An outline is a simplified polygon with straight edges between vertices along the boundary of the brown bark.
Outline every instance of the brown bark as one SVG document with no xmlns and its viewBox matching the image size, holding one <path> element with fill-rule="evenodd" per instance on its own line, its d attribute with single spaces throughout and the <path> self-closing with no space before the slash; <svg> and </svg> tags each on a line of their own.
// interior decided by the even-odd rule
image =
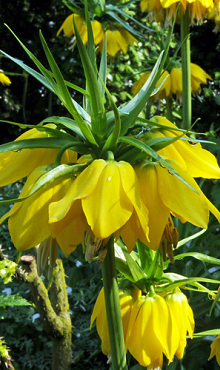
<svg viewBox="0 0 220 370">
<path fill-rule="evenodd" d="M 55 267 L 53 282 L 50 291 L 50 298 L 48 292 L 42 280 L 38 275 L 35 259 L 33 256 L 21 256 L 21 261 L 22 267 L 17 270 L 18 275 L 23 281 L 27 282 L 30 286 L 31 293 L 38 312 L 39 312 L 44 328 L 52 340 L 53 346 L 52 352 L 53 357 L 52 370 L 70 370 L 72 361 L 71 358 L 72 330 L 71 320 L 69 312 L 69 307 L 68 298 L 66 290 L 65 275 L 63 265 L 61 260 L 57 260 Z"/>
</svg>

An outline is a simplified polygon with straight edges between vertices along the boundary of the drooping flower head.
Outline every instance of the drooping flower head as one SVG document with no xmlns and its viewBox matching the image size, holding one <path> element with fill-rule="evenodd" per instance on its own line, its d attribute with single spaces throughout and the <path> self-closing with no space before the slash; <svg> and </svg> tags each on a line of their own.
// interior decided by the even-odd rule
<svg viewBox="0 0 220 370">
<path fill-rule="evenodd" d="M 102 342 L 102 352 L 106 355 L 110 355 L 111 353 L 109 335 L 107 320 L 105 301 L 104 292 L 104 288 L 102 288 L 99 294 L 94 307 L 91 318 L 90 325 L 90 329 L 94 321 L 96 320 L 96 325 L 97 331 Z M 119 290 L 119 296 L 123 329 L 125 344 L 126 351 L 127 351 L 126 344 L 126 338 L 128 329 L 129 321 L 133 306 L 135 302 L 141 295 L 141 291 L 136 287 L 130 285 L 130 289 Z"/>
<path fill-rule="evenodd" d="M 161 367 L 163 353 L 171 363 L 175 354 L 180 360 L 183 356 L 183 351 L 186 345 L 186 341 L 187 331 L 191 338 L 194 330 L 194 322 L 193 313 L 188 303 L 186 296 L 180 292 L 168 294 L 164 298 L 157 294 L 143 295 L 136 300 L 132 308 L 128 328 L 126 341 L 128 349 L 135 359 L 143 366 L 151 366 L 157 364 Z"/>
<path fill-rule="evenodd" d="M 2 219 L 9 217 L 9 228 L 13 242 L 18 250 L 30 249 L 30 241 L 33 246 L 40 243 L 51 235 L 56 239 L 66 255 L 75 249 L 78 244 L 84 244 L 84 236 L 85 230 L 93 237 L 103 240 L 115 233 L 128 243 L 128 248 L 132 251 L 138 238 L 146 242 L 148 238 L 148 212 L 140 197 L 139 186 L 135 172 L 130 164 L 126 162 L 106 161 L 100 159 L 94 161 L 75 178 L 71 177 L 58 180 L 48 187 L 43 188 L 21 203 L 16 203 Z M 27 196 L 35 183 L 45 171 L 45 166 L 41 166 L 31 173 L 21 193 L 20 198 Z M 33 228 L 37 228 L 41 231 L 32 236 Z"/>
<path fill-rule="evenodd" d="M 201 0 L 153 0 L 155 1 L 141 0 L 141 11 L 149 11 L 149 17 L 162 22 L 166 25 L 171 25 L 173 21 L 175 13 L 176 13 L 177 5 L 180 5 L 179 10 L 177 16 L 177 22 L 180 18 L 180 12 L 185 14 L 186 8 L 189 12 L 189 15 L 192 25 L 197 24 L 202 24 L 204 18 L 208 16 L 209 12 L 214 8 L 214 4 L 213 0 L 205 0 L 207 1 Z"/>
<path fill-rule="evenodd" d="M 109 56 L 114 57 L 120 50 L 125 54 L 127 53 L 128 45 L 132 45 L 138 41 L 125 29 L 119 25 L 115 24 L 111 24 L 111 26 L 104 27 L 98 20 L 93 20 L 91 23 L 93 32 L 94 42 L 97 47 L 98 45 L 97 52 L 102 52 L 105 36 L 105 32 L 107 36 L 107 52 Z M 87 25 L 84 17 L 80 15 L 76 14 L 72 14 L 68 16 L 57 32 L 58 37 L 62 30 L 68 38 L 75 34 L 74 25 L 74 21 L 84 45 L 87 45 L 88 41 L 88 36 Z"/>
<path fill-rule="evenodd" d="M 168 97 L 172 95 L 172 94 L 176 95 L 177 100 L 181 101 L 182 99 L 183 86 L 182 85 L 182 67 L 174 67 L 169 71 L 164 71 L 156 85 L 157 88 L 162 82 L 164 79 L 164 82 L 158 91 L 153 95 L 151 99 L 155 101 L 159 101 Z M 212 80 L 212 78 L 200 67 L 194 63 L 190 63 L 191 69 L 191 90 L 192 94 L 199 94 L 201 89 L 201 84 L 206 84 L 208 83 L 207 79 Z M 139 80 L 135 82 L 132 88 L 133 95 L 136 95 L 143 86 L 150 76 L 151 72 L 145 72 L 140 78 Z"/>
<path fill-rule="evenodd" d="M 214 0 L 214 7 L 210 10 L 208 18 L 210 19 L 214 19 L 215 23 L 216 24 L 214 30 L 212 31 L 216 33 L 220 31 L 220 0 Z"/>
</svg>

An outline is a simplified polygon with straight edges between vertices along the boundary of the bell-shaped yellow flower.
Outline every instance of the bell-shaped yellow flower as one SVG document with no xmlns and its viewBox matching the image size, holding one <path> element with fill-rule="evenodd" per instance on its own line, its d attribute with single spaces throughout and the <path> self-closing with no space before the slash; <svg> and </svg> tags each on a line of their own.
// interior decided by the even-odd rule
<svg viewBox="0 0 220 370">
<path fill-rule="evenodd" d="M 141 197 L 149 212 L 149 240 L 146 244 L 152 249 L 156 250 L 160 244 L 161 238 L 168 220 L 170 213 L 184 222 L 188 221 L 196 226 L 203 228 L 207 228 L 209 217 L 209 212 L 212 212 L 220 222 L 220 213 L 214 206 L 205 196 L 195 181 L 188 172 L 183 169 L 177 162 L 170 160 L 166 160 L 169 164 L 196 192 L 191 189 L 183 182 L 158 163 L 152 162 L 146 160 L 134 167 L 140 184 Z"/>
<path fill-rule="evenodd" d="M 164 70 L 155 87 L 158 87 L 164 79 L 164 82 L 158 91 L 151 98 L 152 100 L 157 101 L 164 99 L 175 93 L 177 100 L 181 101 L 183 88 L 182 85 L 182 67 L 172 68 L 170 72 Z M 199 94 L 201 88 L 201 84 L 208 84 L 208 79 L 213 80 L 202 68 L 192 62 L 190 65 L 191 69 L 191 90 L 192 94 Z M 139 80 L 135 82 L 132 88 L 133 95 L 136 95 L 143 86 L 150 76 L 151 72 L 145 72 L 140 78 Z"/>
<path fill-rule="evenodd" d="M 98 239 L 105 239 L 115 233 L 119 236 L 123 234 L 123 227 L 130 222 L 130 226 L 134 228 L 136 239 L 128 244 L 132 250 L 138 238 L 143 236 L 148 237 L 148 212 L 140 197 L 139 185 L 133 167 L 127 162 L 106 161 L 99 159 L 93 161 L 72 183 L 65 195 L 58 201 L 50 203 L 49 208 L 49 222 L 53 231 L 52 236 L 57 238 L 58 242 L 60 243 L 57 230 L 62 231 L 63 235 L 71 235 L 71 229 L 70 225 L 76 218 L 75 227 L 77 230 L 78 221 L 76 220 L 80 217 L 82 226 L 86 218 L 88 226 L 86 230 Z"/>
<path fill-rule="evenodd" d="M 220 179 L 220 169 L 216 157 L 211 153 L 207 150 L 202 147 L 200 143 L 196 143 L 190 142 L 184 139 L 188 138 L 187 135 L 183 135 L 183 140 L 180 139 L 158 151 L 158 154 L 174 160 L 178 162 L 181 166 L 185 168 L 189 174 L 193 177 L 201 177 L 209 179 Z M 159 123 L 160 125 L 169 126 L 170 129 L 161 127 L 160 129 L 158 128 L 151 130 L 147 132 L 144 138 L 146 141 L 154 138 L 165 137 L 171 137 L 175 138 L 181 135 L 181 131 L 172 130 L 172 127 L 176 129 L 176 126 L 164 117 L 160 116 L 154 116 L 151 120 L 156 123 Z"/>
<path fill-rule="evenodd" d="M 68 16 L 61 26 L 57 33 L 58 37 L 62 30 L 63 31 L 67 37 L 72 37 L 70 36 L 75 35 L 74 22 L 75 21 L 76 26 L 79 32 L 81 38 L 84 45 L 87 45 L 88 41 L 87 26 L 85 18 L 77 14 L 70 14 L 72 15 Z M 101 23 L 94 19 L 91 23 L 93 32 L 94 41 L 95 45 L 97 45 L 103 40 L 105 36 L 104 33 L 104 29 Z"/>
<path fill-rule="evenodd" d="M 187 7 L 188 8 L 191 24 L 202 24 L 204 19 L 214 7 L 214 0 L 152 0 L 154 1 L 148 0 L 141 0 L 141 10 L 143 11 L 147 10 L 150 12 L 150 16 L 154 18 L 157 21 L 161 21 L 165 23 L 165 25 L 171 25 L 174 17 L 177 5 L 181 3 L 177 16 L 178 23 L 180 18 L 180 13 L 185 13 Z"/>
<path fill-rule="evenodd" d="M 99 294 L 95 304 L 91 318 L 90 329 L 94 321 L 96 320 L 96 328 L 102 343 L 102 352 L 106 355 L 110 355 L 111 353 L 109 335 L 107 319 L 104 292 L 104 288 L 102 288 Z M 119 296 L 120 304 L 123 329 L 125 344 L 126 351 L 127 351 L 126 344 L 126 339 L 129 322 L 131 311 L 135 301 L 141 296 L 141 291 L 137 287 L 133 286 L 132 289 L 119 290 Z"/>
<path fill-rule="evenodd" d="M 212 343 L 211 346 L 211 353 L 208 360 L 211 360 L 215 355 L 216 357 L 216 359 L 220 367 L 220 333 Z"/>
<path fill-rule="evenodd" d="M 5 75 L 1 69 L 0 72 L 0 83 L 4 85 L 10 85 L 11 83 L 11 81 L 8 76 Z"/>
<path fill-rule="evenodd" d="M 116 54 L 120 51 L 121 51 L 125 54 L 127 53 L 128 45 L 132 45 L 138 41 L 127 31 L 127 30 L 119 28 L 114 28 L 110 29 L 107 29 L 106 33 L 107 37 L 107 52 L 111 57 L 115 57 Z M 99 50 L 101 53 L 103 48 L 104 42 L 104 37 L 103 39 L 99 46 Z"/>
<path fill-rule="evenodd" d="M 34 149 L 24 149 L 16 151 L 11 151 L 0 153 L 0 186 L 4 186 L 15 182 L 25 177 L 30 175 L 35 168 L 39 166 L 48 165 L 54 163 L 55 160 L 58 153 L 59 149 L 36 148 Z M 49 137 L 52 135 L 45 131 L 40 131 L 35 128 L 27 131 L 18 137 L 15 141 L 21 140 L 32 139 L 36 139 Z M 77 154 L 71 150 L 66 150 L 62 158 L 62 163 L 73 163 L 77 161 Z M 55 130 L 56 126 L 55 124 L 49 124 L 44 126 Z"/>
<path fill-rule="evenodd" d="M 158 92 L 154 95 L 153 95 L 151 99 L 157 101 L 158 101 L 167 97 L 171 95 L 171 80 L 170 75 L 167 71 L 163 71 L 162 75 L 161 76 L 156 84 L 155 88 L 156 88 L 165 80 L 163 84 L 160 88 Z M 132 92 L 135 96 L 143 86 L 150 76 L 151 72 L 145 72 L 138 81 L 135 82 L 132 87 Z"/>
<path fill-rule="evenodd" d="M 48 222 L 49 215 L 48 214 L 48 208 L 50 203 L 60 199 L 68 190 L 72 179 L 66 179 L 57 181 L 46 188 L 43 188 L 22 202 L 14 204 L 10 211 L 1 218 L 0 223 L 1 223 L 7 218 L 9 218 L 8 225 L 12 241 L 17 249 L 20 251 L 26 250 L 36 246 L 51 236 L 50 226 Z M 30 192 L 36 182 L 45 172 L 47 166 L 43 166 L 41 167 L 37 167 L 29 176 L 24 186 L 20 195 L 20 198 L 27 196 Z M 65 252 L 65 245 L 64 250 Z"/>
<path fill-rule="evenodd" d="M 177 291 L 177 292 L 168 294 L 164 298 L 169 309 L 171 314 L 176 322 L 177 329 L 179 333 L 179 340 L 177 349 L 175 354 L 180 360 L 183 356 L 185 347 L 186 347 L 186 338 L 187 332 L 192 340 L 195 325 L 193 312 L 191 308 L 188 303 L 187 297 L 181 292 Z"/>
<path fill-rule="evenodd" d="M 214 0 L 214 7 L 210 10 L 208 18 L 210 19 L 214 19 L 215 23 L 215 27 L 213 31 L 214 32 L 216 33 L 220 31 L 220 0 Z"/>
<path fill-rule="evenodd" d="M 143 295 L 137 299 L 132 308 L 127 334 L 127 347 L 134 358 L 138 361 L 141 366 L 148 366 L 161 359 L 163 352 L 171 362 L 178 347 L 179 341 L 179 333 L 176 322 L 173 316 L 172 316 L 164 298 L 159 295 L 155 294 L 153 296 Z"/>
</svg>

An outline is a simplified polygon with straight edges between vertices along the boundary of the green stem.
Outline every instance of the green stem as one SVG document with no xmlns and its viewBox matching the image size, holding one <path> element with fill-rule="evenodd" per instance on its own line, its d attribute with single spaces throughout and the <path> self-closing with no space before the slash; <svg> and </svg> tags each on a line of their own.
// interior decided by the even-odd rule
<svg viewBox="0 0 220 370">
<path fill-rule="evenodd" d="M 118 288 L 117 279 L 117 274 L 115 261 L 114 248 L 114 239 L 111 235 L 107 248 L 107 254 L 104 261 L 102 265 L 102 271 L 104 290 L 105 295 L 106 309 L 110 341 L 112 368 L 114 370 L 127 370 L 125 348 L 122 322 Z"/>
<path fill-rule="evenodd" d="M 187 129 L 191 126 L 192 118 L 192 114 L 191 91 L 191 80 L 190 57 L 190 44 L 189 29 L 190 21 L 189 17 L 188 6 L 185 13 L 181 13 L 181 42 L 183 42 L 181 47 L 182 63 L 183 88 L 183 127 L 181 128 Z"/>
<path fill-rule="evenodd" d="M 173 122 L 172 107 L 172 98 L 170 97 L 166 97 L 166 113 L 167 111 L 166 117 L 169 121 Z"/>
</svg>

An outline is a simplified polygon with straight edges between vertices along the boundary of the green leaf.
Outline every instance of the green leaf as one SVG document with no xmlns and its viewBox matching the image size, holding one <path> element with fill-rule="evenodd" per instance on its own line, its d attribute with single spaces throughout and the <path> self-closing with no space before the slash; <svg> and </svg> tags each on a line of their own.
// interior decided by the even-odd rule
<svg viewBox="0 0 220 370">
<path fill-rule="evenodd" d="M 57 84 L 51 74 L 38 60 L 25 46 L 9 27 L 8 27 L 11 32 L 31 59 L 37 66 L 44 76 L 47 82 L 45 86 L 50 86 L 50 90 L 52 90 L 60 99 L 73 116 L 80 128 L 80 129 L 90 143 L 97 145 L 97 144 L 92 134 L 88 125 L 81 116 L 81 112 L 77 108 L 79 107 L 75 103 L 73 99 L 72 99 L 66 86 L 61 73 L 53 58 L 51 53 L 42 35 L 40 35 L 43 46 L 51 68 L 54 73 L 54 77 L 58 79 Z M 34 77 L 40 76 L 34 73 Z M 43 82 L 42 77 L 40 77 L 42 84 Z"/>
<path fill-rule="evenodd" d="M 118 240 L 115 244 L 115 248 L 117 251 L 119 247 L 123 253 L 124 257 L 122 260 L 123 262 L 124 258 L 127 263 L 126 272 L 125 278 L 126 276 L 129 280 L 129 276 L 131 276 L 130 281 L 136 283 L 139 281 L 140 281 L 145 278 L 145 275 L 143 271 L 136 261 L 136 258 L 132 256 L 134 255 L 131 253 L 129 254 L 126 248 L 121 240 Z M 119 267 L 123 264 L 116 261 L 116 264 L 117 268 L 121 268 Z M 124 274 L 125 270 L 124 268 L 123 272 L 119 270 L 121 272 Z M 120 252 L 118 252 L 119 254 L 120 256 Z M 118 266 L 117 264 L 118 262 Z"/>
<path fill-rule="evenodd" d="M 107 37 L 105 34 L 105 37 L 102 51 L 100 64 L 99 71 L 99 75 L 100 77 L 98 81 L 99 86 L 101 94 L 104 98 L 104 94 L 105 90 L 104 87 L 105 85 L 106 86 L 107 68 L 107 54 L 106 41 Z M 104 82 L 104 86 L 103 85 Z"/>
<path fill-rule="evenodd" d="M 198 338 L 206 336 L 218 336 L 220 333 L 220 328 L 218 329 L 213 329 L 197 333 L 195 333 L 193 334 L 193 338 Z"/>
<path fill-rule="evenodd" d="M 159 163 L 163 166 L 167 168 L 170 173 L 174 175 L 181 181 L 186 185 L 192 190 L 199 194 L 197 190 L 196 190 L 181 177 L 167 162 L 167 161 L 160 156 L 151 148 L 145 143 L 144 143 L 137 139 L 130 137 L 128 137 L 124 136 L 126 137 L 121 137 L 119 140 L 119 142 L 121 142 L 132 145 L 135 147 L 139 148 L 141 150 L 149 156 L 153 158 Z"/>
<path fill-rule="evenodd" d="M 28 306 L 32 305 L 25 299 L 21 297 L 17 294 L 15 295 L 0 295 L 0 307 L 2 307 L 4 308 L 8 306 Z"/>
<path fill-rule="evenodd" d="M 7 204 L 17 203 L 21 202 L 25 200 L 38 191 L 43 188 L 49 186 L 55 182 L 57 180 L 67 178 L 71 178 L 77 173 L 81 172 L 86 166 L 81 164 L 73 165 L 66 164 L 62 164 L 50 170 L 49 170 L 38 179 L 27 196 L 13 199 L 11 199 L 0 201 L 0 205 Z M 47 167 L 50 169 L 51 166 Z"/>
<path fill-rule="evenodd" d="M 107 13 L 106 14 L 110 15 L 113 19 L 117 21 L 120 25 L 130 33 L 137 37 L 141 38 L 145 38 L 146 36 L 139 32 L 135 30 L 130 26 L 128 22 L 124 21 L 124 20 L 117 16 L 117 14 L 110 10 L 109 10 L 105 12 Z M 133 22 L 135 21 L 134 17 L 133 19 L 132 17 Z M 125 12 L 126 16 L 128 15 Z"/>
<path fill-rule="evenodd" d="M 77 146 L 76 140 L 74 140 L 73 136 L 71 139 L 63 137 L 50 137 L 46 138 L 30 139 L 22 140 L 18 140 L 11 142 L 3 144 L 0 147 L 0 153 L 13 150 L 18 150 L 30 148 L 32 149 L 35 148 L 56 148 L 56 149 L 68 144 L 72 144 L 72 147 Z"/>
<path fill-rule="evenodd" d="M 79 136 L 83 139 L 85 139 L 85 138 L 80 129 L 79 128 L 79 127 L 73 119 L 67 117 L 51 116 L 53 117 L 48 117 L 42 121 L 40 122 L 43 123 L 53 123 L 58 125 L 59 124 L 69 129 Z"/>
<path fill-rule="evenodd" d="M 92 131 L 97 137 L 101 139 L 106 134 L 107 126 L 107 122 L 105 110 L 104 103 L 99 86 L 95 70 L 89 57 L 86 49 L 83 43 L 75 23 L 74 23 L 76 39 L 77 39 L 77 44 L 79 51 L 84 70 L 85 75 L 90 98 L 91 110 L 91 119 Z"/>
<path fill-rule="evenodd" d="M 209 312 L 209 316 L 211 316 L 213 310 L 218 301 L 219 301 L 220 297 L 220 290 L 219 290 L 214 300 L 214 302 L 213 302 Z"/>
<path fill-rule="evenodd" d="M 199 282 L 211 284 L 218 284 L 219 286 L 219 280 L 210 279 L 201 277 L 182 278 L 182 277 L 183 276 L 179 275 L 181 277 L 179 280 L 178 278 L 178 274 L 174 274 L 170 273 L 168 274 L 164 274 L 164 276 L 167 275 L 172 276 L 172 278 L 176 277 L 176 280 L 170 283 L 164 285 L 160 287 L 159 285 L 156 289 L 157 292 L 167 292 L 179 287 L 186 285 L 191 285 L 197 287 L 198 287 L 197 291 L 208 292 L 209 290 L 201 285 Z"/>
<path fill-rule="evenodd" d="M 159 56 L 157 61 L 152 71 L 150 76 L 142 88 L 134 98 L 128 103 L 120 109 L 120 113 L 124 114 L 125 115 L 122 119 L 122 130 L 121 134 L 124 135 L 131 126 L 145 105 L 151 94 L 157 81 L 159 78 L 160 69 L 159 67 L 162 60 L 163 52 L 159 55 Z"/>
<path fill-rule="evenodd" d="M 89 128 L 89 127 L 82 118 L 75 106 L 68 90 L 65 83 L 62 75 L 53 57 L 43 36 L 40 30 L 40 36 L 42 44 L 43 47 L 47 58 L 56 80 L 59 91 L 59 97 L 64 104 L 68 110 L 72 115 L 80 128 L 80 129 L 85 136 L 91 143 L 96 144 L 96 142 Z"/>
</svg>

